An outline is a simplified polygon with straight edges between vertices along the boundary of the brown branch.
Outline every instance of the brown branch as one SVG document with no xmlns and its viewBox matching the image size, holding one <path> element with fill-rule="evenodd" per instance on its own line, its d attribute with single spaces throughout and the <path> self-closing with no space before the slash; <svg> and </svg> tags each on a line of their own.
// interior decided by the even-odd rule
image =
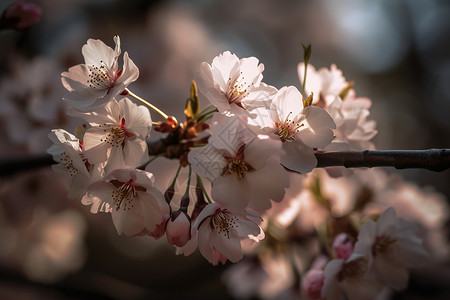
<svg viewBox="0 0 450 300">
<path fill-rule="evenodd" d="M 393 167 L 397 169 L 418 168 L 439 172 L 450 168 L 450 149 L 429 149 L 427 150 L 385 150 L 336 152 L 317 152 L 316 155 L 318 162 L 317 167 L 320 168 L 334 166 L 343 166 L 347 168 L 354 168 L 365 167 L 369 168 L 376 167 Z"/>
<path fill-rule="evenodd" d="M 428 150 L 387 150 L 335 152 L 316 152 L 315 154 L 318 161 L 318 168 L 337 166 L 342 166 L 348 168 L 358 168 L 365 167 L 369 168 L 376 167 L 393 167 L 397 169 L 402 169 L 417 168 L 440 172 L 450 168 L 450 149 L 430 149 Z M 25 157 L 4 159 L 0 159 L 0 177 L 9 176 L 15 173 L 48 166 L 54 163 L 52 157 L 48 154 L 43 154 L 29 157 Z M 149 143 L 149 154 L 154 155 L 163 154 L 170 158 L 177 158 L 183 152 L 179 145 L 175 145 L 166 140 L 162 139 Z"/>
</svg>

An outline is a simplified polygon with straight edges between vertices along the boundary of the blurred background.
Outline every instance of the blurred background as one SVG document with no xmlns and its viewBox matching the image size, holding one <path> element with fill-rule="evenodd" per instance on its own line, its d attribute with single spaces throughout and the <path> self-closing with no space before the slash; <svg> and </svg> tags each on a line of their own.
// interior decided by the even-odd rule
<svg viewBox="0 0 450 300">
<path fill-rule="evenodd" d="M 140 77 L 129 89 L 149 100 L 164 111 L 181 119 L 191 82 L 203 61 L 210 63 L 215 56 L 228 49 L 239 57 L 256 56 L 265 66 L 263 81 L 278 88 L 287 85 L 300 86 L 296 68 L 302 57 L 301 43 L 312 44 L 311 65 L 320 68 L 336 64 L 348 81 L 354 81 L 357 96 L 369 97 L 373 103 L 370 119 L 377 120 L 378 135 L 373 139 L 378 149 L 422 149 L 450 147 L 450 2 L 442 0 L 415 1 L 401 0 L 317 0 L 313 1 L 223 0 L 166 1 L 132 0 L 66 0 L 62 1 L 34 0 L 42 9 L 41 21 L 24 31 L 0 30 L 0 139 L 0 158 L 6 159 L 44 153 L 50 144 L 47 134 L 52 128 L 63 128 L 71 132 L 78 124 L 66 117 L 60 73 L 72 66 L 84 62 L 80 49 L 88 38 L 100 39 L 113 48 L 113 35 L 120 35 L 123 54 L 126 50 L 140 70 Z M 93 215 L 79 202 L 66 199 L 67 188 L 48 167 L 0 179 L 0 299 L 211 299 L 227 299 L 231 297 L 220 279 L 222 271 L 228 266 L 212 267 L 198 253 L 189 257 L 177 256 L 174 249 L 163 239 L 156 241 L 149 237 L 129 238 L 117 235 L 108 214 Z M 437 173 L 421 170 L 392 171 L 425 188 L 450 196 L 450 171 Z M 1 11 L 16 1 L 1 0 Z"/>
</svg>

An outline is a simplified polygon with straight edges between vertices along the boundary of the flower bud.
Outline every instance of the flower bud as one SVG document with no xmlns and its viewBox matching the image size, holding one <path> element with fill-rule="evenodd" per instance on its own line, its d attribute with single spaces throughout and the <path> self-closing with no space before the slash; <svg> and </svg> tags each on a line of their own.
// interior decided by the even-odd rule
<svg viewBox="0 0 450 300">
<path fill-rule="evenodd" d="M 337 257 L 338 258 L 346 260 L 350 257 L 353 252 L 354 248 L 354 243 L 352 238 L 345 233 L 340 233 L 340 234 L 336 236 L 333 242 L 332 246 L 334 250 Z"/>
<path fill-rule="evenodd" d="M 37 4 L 31 3 L 24 1 L 19 1 L 6 8 L 1 17 L 0 24 L 0 28 L 4 29 L 7 28 L 19 30 L 23 30 L 28 28 L 32 26 L 39 21 L 42 13 L 40 8 Z"/>
<path fill-rule="evenodd" d="M 174 245 L 178 247 L 182 247 L 190 240 L 191 222 L 189 217 L 184 211 L 178 210 L 177 212 L 173 213 L 171 218 L 168 220 L 166 228 L 166 236 L 169 243 Z"/>
<path fill-rule="evenodd" d="M 304 277 L 302 283 L 302 290 L 303 292 L 308 298 L 313 299 L 320 299 L 321 297 L 321 291 L 324 284 L 325 275 L 323 270 L 319 269 L 310 269 Z"/>
</svg>

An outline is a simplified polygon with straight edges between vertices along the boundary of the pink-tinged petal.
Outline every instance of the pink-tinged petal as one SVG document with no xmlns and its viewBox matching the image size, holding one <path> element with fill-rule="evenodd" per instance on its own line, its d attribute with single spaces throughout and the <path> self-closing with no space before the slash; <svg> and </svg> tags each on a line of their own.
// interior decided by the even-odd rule
<svg viewBox="0 0 450 300">
<path fill-rule="evenodd" d="M 190 240 L 191 223 L 186 214 L 183 212 L 177 215 L 173 221 L 171 217 L 168 221 L 166 229 L 166 236 L 169 243 L 174 245 L 178 247 L 182 247 Z"/>
<path fill-rule="evenodd" d="M 239 238 L 248 238 L 250 234 L 254 237 L 256 237 L 260 235 L 261 229 L 256 223 L 250 220 L 245 217 L 236 216 L 237 220 L 236 223 L 239 225 L 233 229 L 237 232 L 236 233 Z"/>
<path fill-rule="evenodd" d="M 305 116 L 305 125 L 300 127 L 298 132 L 295 138 L 300 138 L 305 144 L 313 148 L 317 148 L 326 146 L 333 140 L 334 134 L 331 129 L 336 127 L 335 123 L 329 114 L 324 110 L 318 107 L 312 106 L 304 108 L 303 112 Z"/>
<path fill-rule="evenodd" d="M 398 244 L 397 252 L 397 258 L 400 264 L 408 268 L 412 268 L 425 266 L 429 261 L 430 255 L 423 247 L 422 243 L 418 243 L 414 241 L 406 240 L 397 240 L 397 246 Z"/>
<path fill-rule="evenodd" d="M 104 162 L 108 159 L 108 157 L 111 147 L 109 144 L 101 142 L 100 139 L 104 137 L 104 133 L 102 129 L 93 127 L 89 130 L 93 130 L 89 134 L 85 133 L 84 140 L 85 149 L 84 154 L 85 156 L 91 164 L 96 164 Z"/>
<path fill-rule="evenodd" d="M 223 234 L 220 234 L 214 231 L 210 234 L 210 242 L 214 248 L 222 254 L 229 260 L 234 263 L 239 261 L 243 258 L 243 254 L 239 238 L 230 234 L 229 237 Z"/>
<path fill-rule="evenodd" d="M 135 64 L 129 57 L 128 53 L 126 52 L 125 51 L 123 58 L 124 63 L 122 72 L 119 78 L 117 78 L 116 83 L 117 84 L 122 84 L 126 87 L 127 86 L 131 83 L 137 80 L 139 76 L 139 70 L 137 66 Z"/>
<path fill-rule="evenodd" d="M 192 226 L 198 229 L 199 225 L 203 223 L 206 218 L 211 216 L 215 214 L 216 210 L 220 208 L 220 206 L 216 203 L 213 203 L 206 205 L 195 220 Z"/>
<path fill-rule="evenodd" d="M 140 137 L 145 138 L 149 135 L 152 123 L 152 121 L 149 110 L 145 107 L 141 105 L 137 105 L 127 98 L 123 98 L 118 102 L 122 116 L 125 120 L 125 126 L 126 130 Z"/>
<path fill-rule="evenodd" d="M 249 199 L 250 188 L 246 179 L 239 180 L 235 174 L 229 174 L 231 175 L 222 176 L 218 177 L 213 183 L 211 194 L 212 198 L 217 202 L 223 205 L 231 210 L 242 210 L 247 207 Z"/>
<path fill-rule="evenodd" d="M 221 113 L 226 111 L 230 109 L 230 105 L 224 93 L 224 89 L 220 88 L 219 84 L 215 84 L 210 66 L 206 63 L 202 63 L 201 67 L 200 72 L 195 75 L 195 79 L 197 83 L 199 95 L 200 100 L 209 102 L 217 108 Z"/>
<path fill-rule="evenodd" d="M 76 175 L 75 175 L 70 183 L 70 188 L 67 197 L 70 199 L 74 199 L 82 197 L 85 193 L 87 188 L 91 181 L 90 177 L 83 174 L 78 174 Z"/>
<path fill-rule="evenodd" d="M 89 39 L 86 44 L 82 48 L 82 53 L 84 57 L 86 65 L 91 66 L 101 66 L 102 61 L 106 66 L 110 68 L 114 66 L 116 62 L 118 56 L 116 52 L 102 41 L 100 40 Z"/>
<path fill-rule="evenodd" d="M 153 191 L 153 193 L 144 192 L 138 191 L 137 194 L 138 198 L 133 201 L 140 201 L 140 209 L 141 209 L 140 213 L 143 217 L 142 227 L 144 227 L 150 232 L 155 231 L 156 226 L 162 222 L 163 216 L 162 212 L 160 209 L 160 202 L 164 201 L 162 193 Z"/>
<path fill-rule="evenodd" d="M 144 218 L 141 214 L 141 203 L 133 199 L 133 204 L 128 205 L 125 207 L 123 202 L 118 210 L 114 204 L 111 210 L 112 218 L 113 222 L 118 234 L 121 235 L 132 236 L 136 235 L 142 231 L 144 227 Z"/>
<path fill-rule="evenodd" d="M 240 63 L 239 58 L 235 55 L 228 51 L 225 52 L 214 58 L 211 67 L 213 74 L 214 81 L 218 83 L 220 87 L 225 88 L 229 79 L 232 76 L 239 73 L 239 69 Z"/>
<path fill-rule="evenodd" d="M 112 147 L 109 155 L 107 161 L 105 168 L 105 174 L 107 174 L 116 169 L 120 169 L 134 167 L 136 166 L 129 166 L 125 163 L 122 149 L 121 149 L 117 147 Z"/>
<path fill-rule="evenodd" d="M 337 286 L 337 275 L 342 269 L 344 263 L 344 259 L 332 259 L 326 266 L 324 272 L 325 277 L 322 292 L 322 297 L 329 299 L 330 296 L 332 300 L 333 299 L 341 299 L 339 289 Z"/>
<path fill-rule="evenodd" d="M 100 106 L 93 108 L 89 108 L 89 111 L 85 112 L 79 111 L 73 109 L 69 109 L 67 113 L 70 116 L 80 118 L 86 121 L 92 126 L 97 126 L 107 124 L 111 124 L 120 125 L 120 109 L 117 102 L 113 99 L 104 106 Z"/>
<path fill-rule="evenodd" d="M 292 86 L 287 87 L 285 86 L 279 90 L 274 99 L 271 105 L 271 114 L 273 121 L 278 123 L 285 122 L 288 116 L 290 120 L 294 120 L 302 111 L 303 107 L 302 96 L 296 87 Z"/>
<path fill-rule="evenodd" d="M 176 254 L 184 254 L 184 256 L 188 256 L 195 252 L 196 248 L 197 250 L 198 242 L 198 229 L 193 226 L 191 226 L 191 238 L 183 247 L 179 248 L 176 249 Z"/>
<path fill-rule="evenodd" d="M 393 229 L 397 220 L 396 215 L 395 209 L 392 207 L 390 207 L 381 214 L 377 221 L 377 233 L 376 231 L 377 236 L 382 236 L 390 233 L 390 229 Z"/>
<path fill-rule="evenodd" d="M 250 111 L 256 108 L 261 107 L 270 108 L 271 103 L 278 91 L 275 87 L 268 85 L 264 83 L 260 83 L 258 86 L 254 86 L 249 93 L 244 99 L 242 103 L 245 109 Z"/>
<path fill-rule="evenodd" d="M 207 219 L 198 229 L 198 248 L 203 257 L 205 257 L 210 263 L 214 263 L 213 247 L 211 244 L 211 229 L 209 225 L 210 219 Z"/>
<path fill-rule="evenodd" d="M 300 141 L 295 140 L 292 142 L 287 142 L 283 143 L 283 149 L 285 150 L 285 154 L 281 156 L 281 164 L 287 168 L 287 169 L 302 173 L 304 174 L 312 171 L 317 165 L 317 160 L 314 154 L 314 150 L 311 148 L 305 145 Z"/>
<path fill-rule="evenodd" d="M 366 257 L 368 260 L 368 267 L 370 268 L 373 262 L 372 247 L 375 241 L 377 232 L 376 229 L 377 225 L 373 220 L 368 220 L 362 226 L 359 233 L 357 242 L 355 243 L 353 255 L 358 255 Z"/>
<path fill-rule="evenodd" d="M 124 145 L 123 150 L 123 158 L 126 165 L 138 167 L 142 163 L 146 161 L 149 157 L 147 148 L 147 144 L 145 140 L 138 138 L 133 139 L 127 139 Z"/>
<path fill-rule="evenodd" d="M 92 205 L 90 210 L 92 214 L 101 211 L 109 212 L 111 206 L 110 204 L 112 200 L 112 194 L 115 188 L 112 184 L 104 182 L 96 182 L 89 187 L 86 193 L 81 200 L 82 205 Z"/>
<path fill-rule="evenodd" d="M 244 58 L 240 59 L 240 69 L 241 75 L 244 80 L 248 85 L 253 86 L 258 86 L 260 83 L 263 77 L 261 73 L 264 71 L 264 66 L 261 62 L 260 64 L 259 61 L 256 57 L 247 57 L 249 58 Z"/>
<path fill-rule="evenodd" d="M 155 175 L 149 172 L 137 169 L 135 169 L 134 172 L 134 176 L 133 181 L 135 185 L 143 187 L 147 189 L 147 190 L 151 190 L 155 188 L 154 186 L 155 184 Z"/>
<path fill-rule="evenodd" d="M 276 159 L 267 160 L 263 168 L 247 173 L 246 177 L 249 187 L 248 206 L 256 210 L 268 210 L 271 206 L 271 200 L 279 202 L 283 199 L 285 192 L 285 188 L 287 188 L 289 183 L 288 174 Z"/>
<path fill-rule="evenodd" d="M 208 178 L 211 181 L 213 181 L 221 175 L 223 169 L 226 165 L 226 162 L 222 155 L 212 146 L 208 144 L 207 146 L 192 149 L 188 154 L 188 160 L 191 165 L 193 171 L 199 176 Z"/>
<path fill-rule="evenodd" d="M 395 290 L 402 290 L 406 288 L 408 283 L 409 274 L 406 268 L 395 263 L 390 260 L 386 259 L 382 255 L 379 257 L 375 257 L 374 262 L 372 266 L 372 270 L 376 270 L 375 271 L 377 275 L 377 279 L 380 280 L 387 285 Z"/>
<path fill-rule="evenodd" d="M 262 139 L 256 138 L 250 142 L 252 143 L 246 145 L 244 152 L 244 160 L 253 168 L 257 170 L 263 168 L 267 161 L 272 158 L 278 160 L 283 153 L 282 146 L 282 142 L 278 139 Z"/>
</svg>

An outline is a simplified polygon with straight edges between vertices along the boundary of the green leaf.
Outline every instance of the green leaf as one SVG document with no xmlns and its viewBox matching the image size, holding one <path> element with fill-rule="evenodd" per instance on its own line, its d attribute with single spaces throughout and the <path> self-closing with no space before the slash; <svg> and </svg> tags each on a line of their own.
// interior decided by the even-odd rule
<svg viewBox="0 0 450 300">
<path fill-rule="evenodd" d="M 311 91 L 311 94 L 305 99 L 303 99 L 303 106 L 304 108 L 312 105 L 313 98 L 313 94 Z"/>
<path fill-rule="evenodd" d="M 349 82 L 347 86 L 340 92 L 339 96 L 343 101 L 344 99 L 350 90 L 354 85 L 354 81 L 350 81 L 352 82 Z"/>
<path fill-rule="evenodd" d="M 190 98 L 187 99 L 186 106 L 184 112 L 184 113 L 189 121 L 190 120 L 194 118 L 195 116 L 199 114 L 200 108 L 200 107 L 197 95 L 198 95 L 197 90 L 197 86 L 194 80 L 193 79 L 190 91 Z"/>
<path fill-rule="evenodd" d="M 307 65 L 308 64 L 311 57 L 312 52 L 311 45 L 312 44 L 310 44 L 306 46 L 302 43 L 302 45 L 304 53 L 304 57 L 303 57 L 305 65 Z"/>
</svg>

